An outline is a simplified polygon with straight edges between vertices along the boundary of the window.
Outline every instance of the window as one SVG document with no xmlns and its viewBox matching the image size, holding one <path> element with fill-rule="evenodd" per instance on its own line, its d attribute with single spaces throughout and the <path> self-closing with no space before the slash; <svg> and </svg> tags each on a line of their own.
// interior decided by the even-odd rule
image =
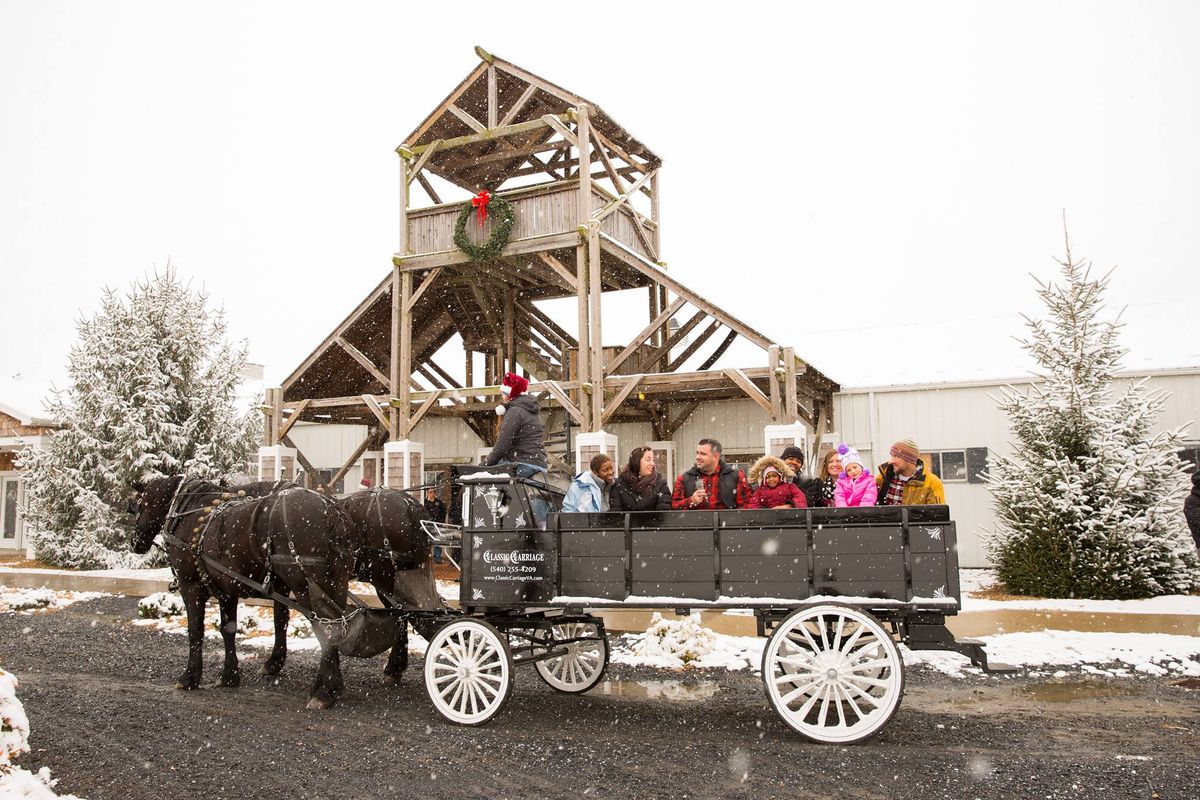
<svg viewBox="0 0 1200 800">
<path fill-rule="evenodd" d="M 925 462 L 926 468 L 945 482 L 952 483 L 984 483 L 983 473 L 987 470 L 987 447 L 980 447 L 922 453 L 921 457 Z"/>
</svg>

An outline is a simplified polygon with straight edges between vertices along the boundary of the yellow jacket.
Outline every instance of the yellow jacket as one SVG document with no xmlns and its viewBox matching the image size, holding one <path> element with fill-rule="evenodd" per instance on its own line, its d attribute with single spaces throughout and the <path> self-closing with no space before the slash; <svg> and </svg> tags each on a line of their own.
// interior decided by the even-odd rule
<svg viewBox="0 0 1200 800">
<path fill-rule="evenodd" d="M 902 505 L 942 505 L 946 502 L 943 482 L 935 475 L 925 472 L 923 460 L 918 460 L 916 472 L 906 483 L 902 492 Z M 877 485 L 878 503 L 882 505 L 895 470 L 890 462 L 879 466 L 876 481 Z"/>
</svg>

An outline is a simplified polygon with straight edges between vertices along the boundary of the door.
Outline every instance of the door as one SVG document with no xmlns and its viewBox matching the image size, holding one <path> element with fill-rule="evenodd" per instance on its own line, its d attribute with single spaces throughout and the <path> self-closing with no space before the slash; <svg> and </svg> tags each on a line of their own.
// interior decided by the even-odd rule
<svg viewBox="0 0 1200 800">
<path fill-rule="evenodd" d="M 22 547 L 22 531 L 18 515 L 18 495 L 21 483 L 20 478 L 16 477 L 0 477 L 0 550 L 15 550 Z"/>
</svg>

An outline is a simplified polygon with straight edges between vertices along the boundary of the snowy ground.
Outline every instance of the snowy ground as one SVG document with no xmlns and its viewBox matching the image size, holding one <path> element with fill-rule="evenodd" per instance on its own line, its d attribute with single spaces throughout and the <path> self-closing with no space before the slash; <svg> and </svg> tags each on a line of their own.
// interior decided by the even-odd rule
<svg viewBox="0 0 1200 800">
<path fill-rule="evenodd" d="M 23 614 L 39 613 L 64 607 L 76 602 L 93 599 L 105 595 L 97 592 L 83 592 L 57 591 L 44 588 L 33 589 L 23 588 L 10 588 L 0 585 L 0 613 L 13 612 Z"/>
<path fill-rule="evenodd" d="M 1010 665 L 1036 674 L 1200 677 L 1200 637 L 1157 633 L 1127 633 L 1046 630 L 1029 632 L 1001 633 L 983 637 L 991 663 Z M 612 662 L 666 669 L 696 669 L 759 670 L 764 639 L 723 635 L 702 627 L 698 617 L 669 618 L 657 617 L 646 632 L 611 636 Z M 964 614 L 1004 609 L 1129 614 L 1200 615 L 1200 596 L 1172 596 L 1130 601 L 1057 600 L 1045 599 L 991 600 L 977 595 L 995 583 L 993 571 L 972 569 L 961 571 Z M 41 589 L 0 589 L 0 613 L 34 614 L 102 595 Z M 171 634 L 186 635 L 186 618 L 179 596 L 160 592 L 141 601 L 135 625 L 151 627 Z M 272 608 L 242 604 L 239 610 L 238 631 L 242 645 L 254 648 L 270 648 L 273 643 Z M 979 673 L 964 656 L 940 651 L 910 651 L 902 647 L 905 662 L 953 676 Z M 289 650 L 314 650 L 319 646 L 305 618 L 293 613 L 288 636 Z M 206 636 L 219 640 L 217 609 L 208 606 Z M 439 593 L 449 600 L 457 597 L 458 583 L 438 580 Z M 415 633 L 410 636 L 409 650 L 417 654 L 423 653 L 427 643 Z M 356 593 L 371 595 L 370 585 L 356 583 L 351 586 Z"/>
<path fill-rule="evenodd" d="M 73 795 L 58 795 L 54 790 L 57 780 L 51 778 L 50 770 L 44 766 L 35 773 L 22 768 L 12 762 L 21 755 L 29 752 L 30 724 L 21 701 L 17 698 L 18 679 L 13 675 L 0 668 L 0 798 L 25 798 L 29 800 L 48 800 L 55 797 L 64 800 L 80 800 Z"/>
</svg>

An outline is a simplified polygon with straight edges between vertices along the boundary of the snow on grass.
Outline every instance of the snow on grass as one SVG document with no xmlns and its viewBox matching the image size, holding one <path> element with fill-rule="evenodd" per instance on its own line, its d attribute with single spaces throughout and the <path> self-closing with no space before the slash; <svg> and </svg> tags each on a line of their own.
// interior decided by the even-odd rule
<svg viewBox="0 0 1200 800">
<path fill-rule="evenodd" d="M 80 800 L 73 795 L 59 795 L 53 790 L 58 781 L 51 778 L 49 768 L 43 767 L 36 774 L 15 765 L 15 759 L 30 750 L 29 745 L 30 725 L 22 704 L 15 693 L 19 683 L 14 675 L 0 668 L 0 798 L 27 798 L 31 800 L 46 800 L 50 798 L 61 798 L 65 800 Z"/>
<path fill-rule="evenodd" d="M 168 634 L 187 635 L 187 623 L 186 610 L 182 599 L 178 594 L 159 592 L 140 599 L 138 606 L 138 618 L 132 621 L 134 625 L 148 627 Z M 271 648 L 274 644 L 274 614 L 272 606 L 242 604 L 238 608 L 237 636 L 239 643 L 258 648 Z M 291 612 L 287 632 L 287 645 L 289 650 L 317 649 L 319 645 L 306 618 L 295 612 Z M 220 639 L 220 612 L 214 603 L 205 606 L 205 639 Z"/>
<path fill-rule="evenodd" d="M 998 584 L 994 569 L 961 569 L 960 574 L 960 584 L 963 598 L 961 610 L 965 613 L 976 611 L 1010 610 L 1077 611 L 1088 612 L 1140 614 L 1171 614 L 1200 615 L 1200 595 L 1167 595 L 1136 600 L 1102 600 L 1038 598 L 997 600 L 977 596 L 977 594 Z"/>
<path fill-rule="evenodd" d="M 1164 634 L 1088 632 L 1047 630 L 982 637 L 991 664 L 1006 664 L 1038 675 L 1048 671 L 1063 676 L 1067 670 L 1110 677 L 1155 676 L 1200 677 L 1200 637 Z M 680 620 L 669 620 L 656 613 L 645 633 L 623 635 L 612 644 L 611 662 L 668 669 L 717 668 L 759 671 L 765 639 L 723 635 L 701 626 L 698 613 Z M 900 647 L 906 666 L 930 668 L 955 677 L 983 674 L 963 655 L 944 651 L 915 651 Z"/>
<path fill-rule="evenodd" d="M 640 634 L 628 634 L 621 637 L 612 649 L 611 660 L 616 663 L 672 669 L 693 668 L 758 669 L 765 640 L 755 637 L 737 637 L 719 634 L 700 625 L 701 617 L 697 612 L 683 619 L 666 619 L 656 612 L 647 631 Z"/>
<path fill-rule="evenodd" d="M 1011 665 L 1035 672 L 1054 670 L 1056 675 L 1065 667 L 1093 675 L 1123 677 L 1142 675 L 1157 676 L 1200 677 L 1200 637 L 1163 634 L 1087 632 L 1046 630 L 1035 632 L 1022 632 L 982 637 L 990 663 Z M 901 648 L 906 665 L 923 665 L 953 676 L 979 673 L 963 655 L 941 651 L 913 651 Z"/>
<path fill-rule="evenodd" d="M 61 590 L 52 590 L 44 587 L 36 589 L 22 588 L 10 588 L 0 585 L 0 613 L 13 613 L 30 614 L 47 610 L 62 608 L 77 602 L 95 599 L 107 595 L 97 592 L 77 592 Z"/>
</svg>

